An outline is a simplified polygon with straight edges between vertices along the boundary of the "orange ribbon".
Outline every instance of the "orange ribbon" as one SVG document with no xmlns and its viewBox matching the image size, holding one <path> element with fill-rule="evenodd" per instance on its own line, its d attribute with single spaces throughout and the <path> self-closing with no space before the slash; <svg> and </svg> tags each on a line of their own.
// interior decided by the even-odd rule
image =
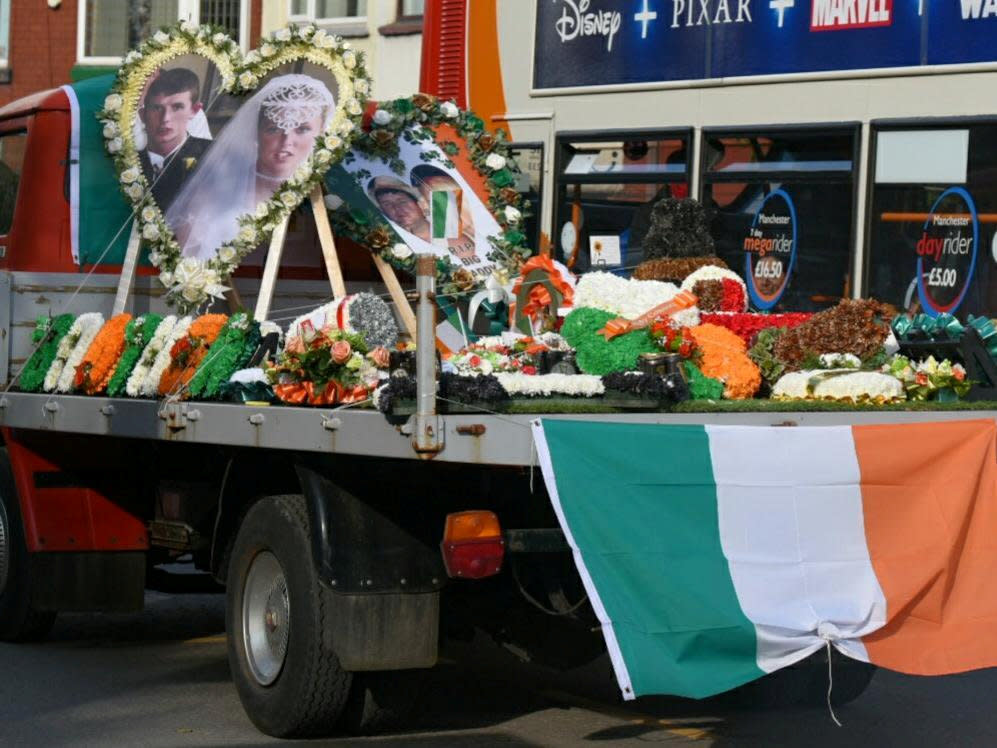
<svg viewBox="0 0 997 748">
<path fill-rule="evenodd" d="M 291 404 L 328 405 L 357 403 L 369 398 L 369 389 L 363 385 L 347 387 L 337 381 L 330 381 L 320 388 L 316 388 L 314 383 L 310 381 L 280 384 L 274 386 L 274 394 L 278 399 Z"/>
<path fill-rule="evenodd" d="M 635 319 L 630 320 L 620 317 L 609 320 L 602 329 L 598 330 L 597 334 L 602 335 L 608 341 L 622 334 L 647 327 L 657 319 L 670 316 L 678 312 L 696 305 L 698 300 L 695 295 L 687 291 L 679 291 L 673 298 L 657 306 Z"/>
<path fill-rule="evenodd" d="M 574 289 L 564 278 L 549 256 L 539 255 L 531 258 L 520 268 L 520 274 L 515 283 L 512 290 L 512 297 L 518 300 L 520 291 L 529 274 L 535 271 L 540 271 L 546 274 L 547 279 L 543 281 L 531 280 L 531 286 L 526 295 L 522 310 L 522 315 L 531 319 L 536 317 L 540 311 L 550 306 L 554 302 L 547 283 L 562 297 L 561 305 L 566 306 L 572 305 Z M 510 305 L 510 319 L 515 319 L 516 302 Z"/>
</svg>

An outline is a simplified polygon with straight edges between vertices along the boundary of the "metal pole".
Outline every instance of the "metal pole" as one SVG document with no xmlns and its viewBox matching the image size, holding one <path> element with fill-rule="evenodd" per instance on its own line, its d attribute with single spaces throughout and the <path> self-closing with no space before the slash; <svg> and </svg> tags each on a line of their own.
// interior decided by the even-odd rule
<svg viewBox="0 0 997 748">
<path fill-rule="evenodd" d="M 435 256 L 430 254 L 417 255 L 416 267 L 417 315 L 416 366 L 417 404 L 415 430 L 413 436 L 413 447 L 421 459 L 431 459 L 443 449 L 442 423 L 436 413 L 436 347 Z"/>
</svg>

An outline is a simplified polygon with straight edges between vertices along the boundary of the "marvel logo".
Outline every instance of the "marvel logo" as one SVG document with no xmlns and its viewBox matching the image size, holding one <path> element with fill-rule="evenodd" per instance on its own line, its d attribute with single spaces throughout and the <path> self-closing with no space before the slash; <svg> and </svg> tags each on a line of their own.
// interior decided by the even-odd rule
<svg viewBox="0 0 997 748">
<path fill-rule="evenodd" d="M 818 31 L 863 28 L 891 25 L 892 21 L 892 0 L 812 0 L 811 31 Z"/>
</svg>

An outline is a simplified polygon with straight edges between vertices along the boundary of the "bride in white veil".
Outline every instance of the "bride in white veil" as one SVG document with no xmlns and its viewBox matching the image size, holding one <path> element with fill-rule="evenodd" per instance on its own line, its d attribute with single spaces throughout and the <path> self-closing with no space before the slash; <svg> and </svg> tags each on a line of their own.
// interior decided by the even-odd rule
<svg viewBox="0 0 997 748">
<path fill-rule="evenodd" d="M 259 203 L 270 199 L 281 183 L 290 177 L 312 152 L 316 138 L 325 130 L 334 114 L 335 100 L 323 81 L 304 74 L 289 74 L 273 78 L 246 102 L 226 125 L 168 209 L 165 218 L 180 244 L 182 256 L 206 260 L 212 259 L 222 245 L 236 238 L 239 231 L 238 217 L 252 214 Z"/>
</svg>

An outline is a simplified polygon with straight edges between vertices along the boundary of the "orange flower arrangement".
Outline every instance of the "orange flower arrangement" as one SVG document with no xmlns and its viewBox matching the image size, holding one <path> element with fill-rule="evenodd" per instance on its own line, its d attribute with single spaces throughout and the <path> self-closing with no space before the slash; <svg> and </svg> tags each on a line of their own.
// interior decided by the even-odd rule
<svg viewBox="0 0 997 748">
<path fill-rule="evenodd" d="M 74 384 L 76 389 L 81 390 L 86 394 L 93 395 L 104 391 L 126 346 L 125 329 L 131 318 L 130 314 L 124 313 L 115 316 L 105 323 L 94 339 L 76 370 Z"/>
<path fill-rule="evenodd" d="M 227 321 L 227 314 L 207 314 L 196 319 L 191 325 L 186 336 L 176 342 L 170 352 L 171 362 L 160 379 L 158 391 L 161 396 L 165 396 L 179 389 L 188 383 L 221 331 Z"/>
<path fill-rule="evenodd" d="M 754 396 L 761 383 L 761 374 L 759 368 L 746 354 L 747 346 L 741 337 L 726 328 L 712 324 L 702 324 L 691 329 L 691 334 L 702 353 L 700 369 L 705 376 L 721 380 L 725 383 L 724 396 L 729 399 L 746 399 Z"/>
</svg>

